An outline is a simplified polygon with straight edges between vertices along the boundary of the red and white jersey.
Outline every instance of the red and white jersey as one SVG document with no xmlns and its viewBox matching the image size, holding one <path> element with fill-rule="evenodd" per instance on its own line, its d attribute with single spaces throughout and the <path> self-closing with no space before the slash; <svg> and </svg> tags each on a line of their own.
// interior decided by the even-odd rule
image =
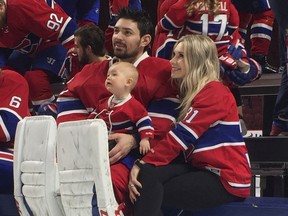
<svg viewBox="0 0 288 216">
<path fill-rule="evenodd" d="M 151 119 L 148 115 L 148 113 L 144 106 L 133 97 L 129 94 L 127 98 L 120 102 L 121 103 L 114 104 L 113 100 L 114 96 L 113 95 L 108 98 L 103 99 L 99 101 L 99 104 L 97 108 L 95 114 L 93 111 L 89 118 L 94 118 L 96 117 L 104 120 L 108 128 L 109 132 L 118 133 L 128 133 L 133 134 L 137 128 L 140 135 L 141 139 L 148 138 L 154 138 L 154 128 L 152 127 L 152 123 Z"/>
<path fill-rule="evenodd" d="M 13 71 L 9 70 L 3 70 L 0 76 L 0 93 L 1 91 L 0 98 L 0 145 L 8 146 L 14 139 L 17 124 L 20 120 L 26 116 L 30 116 L 28 105 L 28 100 L 29 90 L 28 85 L 25 79 L 19 74 Z"/>
<path fill-rule="evenodd" d="M 178 123 L 175 128 L 170 131 L 163 140 L 158 143 L 154 148 L 154 153 L 149 152 L 144 156 L 143 161 L 156 165 L 166 165 L 179 155 L 180 152 L 184 151 L 188 162 L 198 168 L 208 170 L 218 175 L 225 188 L 231 193 L 237 196 L 244 197 L 248 197 L 250 193 L 251 174 L 248 154 L 240 129 L 237 107 L 233 96 L 228 88 L 218 81 L 212 81 L 205 86 L 194 98 L 185 118 Z"/>
<path fill-rule="evenodd" d="M 134 64 L 139 73 L 138 81 L 136 87 L 132 90 L 132 95 L 147 109 L 152 120 L 155 131 L 155 136 L 159 135 L 171 128 L 171 121 L 173 122 L 178 113 L 176 111 L 179 102 L 176 98 L 176 91 L 172 84 L 170 79 L 171 69 L 171 65 L 168 60 L 148 56 L 145 52 Z M 107 76 L 107 72 L 114 59 L 96 63 L 92 63 L 85 66 L 80 73 L 76 74 L 67 84 L 67 89 L 61 92 L 57 100 L 58 104 L 58 112 L 57 121 L 58 123 L 75 120 L 86 119 L 93 110 L 97 107 L 99 100 L 110 96 L 111 94 L 105 87 L 105 81 Z"/>
<path fill-rule="evenodd" d="M 7 8 L 6 7 L 7 21 L 7 26 L 0 30 L 0 48 L 8 48 L 18 50 L 26 54 L 34 54 L 37 50 L 39 51 L 47 46 L 52 46 L 51 42 L 55 41 L 55 44 L 60 42 L 67 48 L 73 47 L 74 32 L 76 25 L 66 13 L 60 7 L 60 6 L 53 1 L 49 1 L 50 5 L 44 0 L 6 0 Z M 49 42 L 48 45 L 42 43 L 44 42 Z M 41 43 L 44 47 L 38 47 Z"/>
<path fill-rule="evenodd" d="M 209 36 L 215 43 L 218 49 L 219 56 L 227 53 L 227 48 L 231 38 L 231 35 L 236 28 L 238 27 L 239 23 L 239 18 L 238 13 L 235 7 L 230 0 L 223 0 L 219 1 L 219 9 L 216 15 L 211 14 L 208 9 L 209 8 L 204 7 L 199 10 L 193 11 L 191 15 L 188 15 L 187 10 L 187 0 L 180 0 L 173 4 L 173 0 L 168 1 L 164 1 L 161 5 L 161 7 L 165 8 L 165 4 L 171 4 L 167 11 L 163 17 L 158 23 L 156 29 L 157 33 L 163 32 L 167 32 L 172 33 L 179 38 L 183 35 L 192 34 L 199 34 Z M 199 2 L 200 5 L 203 2 Z"/>
</svg>

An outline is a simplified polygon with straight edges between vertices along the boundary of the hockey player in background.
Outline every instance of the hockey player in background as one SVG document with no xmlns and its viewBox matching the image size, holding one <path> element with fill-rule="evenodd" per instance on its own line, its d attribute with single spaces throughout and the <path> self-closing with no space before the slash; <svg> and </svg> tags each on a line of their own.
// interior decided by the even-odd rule
<svg viewBox="0 0 288 216">
<path fill-rule="evenodd" d="M 28 96 L 29 92 L 28 85 L 26 81 L 21 75 L 14 71 L 6 69 L 4 70 L 0 69 L 0 123 L 0 188 L 0 194 L 7 193 L 13 194 L 13 151 L 14 143 L 13 145 L 17 125 L 19 121 L 25 117 L 30 115 L 28 105 Z"/>
<path fill-rule="evenodd" d="M 93 23 L 97 25 L 99 24 L 100 6 L 100 0 L 55 0 L 55 2 L 59 4 L 64 11 L 72 18 L 76 20 L 79 26 L 81 26 L 85 25 L 89 23 Z"/>
<path fill-rule="evenodd" d="M 238 11 L 240 20 L 239 27 L 239 31 L 241 35 L 243 45 L 247 39 L 247 30 L 251 23 L 250 35 L 251 45 L 249 55 L 259 63 L 262 67 L 263 73 L 276 73 L 277 69 L 268 63 L 267 55 L 268 55 L 273 30 L 274 16 L 272 11 L 268 0 L 232 0 L 236 7 Z"/>
<path fill-rule="evenodd" d="M 55 99 L 53 92 L 50 86 L 50 78 L 56 78 L 63 75 L 68 67 L 69 73 L 72 73 L 73 67 L 71 59 L 73 49 L 74 39 L 73 34 L 77 27 L 76 23 L 64 12 L 60 6 L 53 1 L 37 0 L 0 0 L 0 52 L 1 66 L 7 66 L 16 70 L 24 76 L 28 83 L 30 92 L 30 99 L 33 103 L 34 111 L 38 112 L 39 107 L 52 103 Z"/>
</svg>

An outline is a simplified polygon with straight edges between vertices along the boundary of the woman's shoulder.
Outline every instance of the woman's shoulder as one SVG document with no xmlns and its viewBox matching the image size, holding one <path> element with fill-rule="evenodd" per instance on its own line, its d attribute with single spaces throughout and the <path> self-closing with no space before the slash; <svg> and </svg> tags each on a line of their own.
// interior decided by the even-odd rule
<svg viewBox="0 0 288 216">
<path fill-rule="evenodd" d="M 226 100 L 229 98 L 233 98 L 233 96 L 229 88 L 226 86 L 220 81 L 212 81 L 208 83 L 203 87 L 203 89 L 198 93 L 197 97 L 203 98 L 207 98 L 211 101 L 212 100 Z"/>
</svg>

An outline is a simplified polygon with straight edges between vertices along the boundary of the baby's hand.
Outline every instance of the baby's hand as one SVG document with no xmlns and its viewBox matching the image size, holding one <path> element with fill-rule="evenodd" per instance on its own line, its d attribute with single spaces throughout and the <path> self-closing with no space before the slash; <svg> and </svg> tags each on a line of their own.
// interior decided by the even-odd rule
<svg viewBox="0 0 288 216">
<path fill-rule="evenodd" d="M 140 149 L 139 147 L 140 154 L 143 154 L 144 155 L 150 151 L 150 144 L 149 139 L 142 139 L 140 142 Z"/>
</svg>

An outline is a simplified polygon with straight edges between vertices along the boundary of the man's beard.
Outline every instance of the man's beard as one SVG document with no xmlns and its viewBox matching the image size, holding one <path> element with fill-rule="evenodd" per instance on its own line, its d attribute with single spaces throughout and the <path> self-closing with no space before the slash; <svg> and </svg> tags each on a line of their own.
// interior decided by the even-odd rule
<svg viewBox="0 0 288 216">
<path fill-rule="evenodd" d="M 79 63 L 83 64 L 81 65 L 85 65 L 89 63 L 90 63 L 90 61 L 89 56 L 85 53 L 87 52 L 83 53 L 83 54 L 80 60 L 79 59 Z"/>
<path fill-rule="evenodd" d="M 129 59 L 134 58 L 138 55 L 139 51 L 140 50 L 136 49 L 131 52 L 129 54 L 126 49 L 123 53 L 123 51 L 120 51 L 114 50 L 114 54 L 117 58 L 122 59 Z"/>
<path fill-rule="evenodd" d="M 6 13 L 2 13 L 4 14 L 0 14 L 0 28 L 2 28 L 6 27 L 7 24 Z"/>
</svg>

